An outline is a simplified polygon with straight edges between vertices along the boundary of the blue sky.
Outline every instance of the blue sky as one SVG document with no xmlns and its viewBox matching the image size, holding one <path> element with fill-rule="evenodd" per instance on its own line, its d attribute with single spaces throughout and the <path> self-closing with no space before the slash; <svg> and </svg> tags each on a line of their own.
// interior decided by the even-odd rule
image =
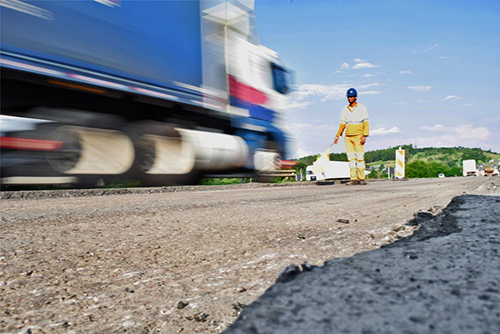
<svg viewBox="0 0 500 334">
<path fill-rule="evenodd" d="M 418 147 L 439 146 L 479 147 L 500 153 L 500 1 L 475 1 L 335 0 L 256 0 L 257 24 L 262 44 L 278 52 L 285 64 L 295 72 L 295 92 L 291 95 L 287 112 L 288 128 L 294 139 L 291 154 L 293 158 L 322 152 L 330 145 L 337 130 L 341 109 L 346 103 L 345 92 L 351 86 L 359 91 L 358 101 L 366 105 L 370 116 L 371 135 L 364 149 L 371 150 L 412 143 Z M 345 151 L 343 141 L 333 148 L 332 153 Z"/>
</svg>

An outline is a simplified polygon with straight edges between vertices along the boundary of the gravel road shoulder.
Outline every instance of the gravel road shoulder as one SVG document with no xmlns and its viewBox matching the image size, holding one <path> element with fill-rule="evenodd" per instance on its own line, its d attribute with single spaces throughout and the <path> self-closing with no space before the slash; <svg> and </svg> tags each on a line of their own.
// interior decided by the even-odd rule
<svg viewBox="0 0 500 334">
<path fill-rule="evenodd" d="M 500 333 L 500 218 L 500 188 L 498 182 L 489 182 L 477 188 L 476 192 L 488 195 L 466 195 L 457 197 L 437 216 L 419 216 L 407 224 L 422 226 L 411 236 L 379 249 L 358 254 L 351 257 L 327 261 L 324 266 L 315 268 L 289 268 L 265 294 L 245 309 L 234 325 L 224 332 L 228 334 L 249 333 Z"/>
</svg>

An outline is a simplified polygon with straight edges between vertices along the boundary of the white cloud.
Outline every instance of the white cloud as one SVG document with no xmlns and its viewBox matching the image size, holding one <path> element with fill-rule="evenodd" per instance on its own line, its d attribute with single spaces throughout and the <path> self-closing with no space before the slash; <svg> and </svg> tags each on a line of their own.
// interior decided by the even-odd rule
<svg viewBox="0 0 500 334">
<path fill-rule="evenodd" d="M 377 95 L 383 93 L 380 91 L 363 91 L 358 94 L 360 95 Z"/>
<path fill-rule="evenodd" d="M 430 126 L 429 125 L 420 127 L 418 137 L 408 138 L 407 142 L 415 143 L 420 147 L 454 147 L 458 146 L 469 147 L 480 147 L 484 149 L 491 149 L 494 144 L 495 133 L 494 133 L 485 127 L 472 125 L 473 124 L 464 124 L 456 126 L 447 126 L 439 124 Z"/>
<path fill-rule="evenodd" d="M 357 86 L 352 84 L 339 84 L 335 85 L 313 84 L 306 84 L 298 86 L 291 95 L 291 98 L 299 101 L 308 97 L 321 97 L 321 102 L 335 99 L 337 100 L 341 99 L 345 99 L 346 93 L 347 90 L 352 87 L 355 87 L 360 95 L 368 95 L 379 94 L 379 92 L 375 93 L 372 91 L 363 91 L 372 87 L 376 87 L 380 86 L 380 83 L 368 83 L 370 84 L 361 85 Z"/>
<path fill-rule="evenodd" d="M 312 133 L 322 132 L 331 133 L 338 131 L 338 124 L 332 124 L 324 123 L 324 120 L 319 120 L 312 123 L 292 123 L 288 125 L 288 130 L 293 133 L 294 132 L 301 134 L 305 134 L 309 135 Z"/>
<path fill-rule="evenodd" d="M 312 153 L 301 148 L 299 148 L 295 151 L 295 155 L 294 158 L 300 158 L 302 157 L 314 155 Z"/>
<path fill-rule="evenodd" d="M 358 63 L 351 68 L 354 69 L 358 69 L 373 68 L 376 66 L 368 62 L 361 62 L 359 63 Z"/>
<path fill-rule="evenodd" d="M 401 70 L 400 73 L 402 75 L 408 74 L 409 75 L 414 75 L 414 73 L 410 71 L 406 70 Z"/>
<path fill-rule="evenodd" d="M 358 86 L 360 88 L 358 89 L 363 89 L 372 87 L 376 87 L 382 85 L 379 83 L 371 83 L 367 84 Z"/>
<path fill-rule="evenodd" d="M 429 131 L 443 131 L 444 128 L 446 128 L 442 125 L 440 124 L 436 124 L 432 126 L 428 126 L 426 125 L 421 127 L 421 129 Z"/>
<path fill-rule="evenodd" d="M 491 132 L 485 127 L 475 127 L 471 124 L 467 124 L 450 127 L 444 126 L 440 124 L 436 124 L 432 126 L 422 126 L 421 129 L 433 132 L 438 132 L 442 133 L 442 137 L 446 135 L 447 141 L 448 140 L 454 144 L 459 144 L 463 146 L 468 146 L 467 140 L 485 141 L 491 136 Z"/>
<path fill-rule="evenodd" d="M 286 110 L 295 109 L 303 109 L 307 107 L 308 106 L 314 102 L 303 102 L 293 101 L 287 105 L 284 109 Z"/>
<path fill-rule="evenodd" d="M 312 84 L 305 84 L 300 86 L 291 94 L 291 98 L 295 98 L 299 100 L 309 97 L 318 96 L 322 97 L 322 101 L 326 100 L 335 99 L 340 99 L 345 97 L 346 91 L 350 87 L 344 84 L 336 85 Z"/>
<path fill-rule="evenodd" d="M 339 127 L 338 116 L 328 115 L 329 120 L 322 119 L 303 121 L 299 120 L 293 121 L 289 119 L 287 121 L 287 130 L 290 140 L 290 158 L 296 158 L 319 153 L 324 151 L 332 142 Z M 332 148 L 332 152 L 336 150 L 338 151 L 344 149 L 342 145 L 337 145 Z"/>
<path fill-rule="evenodd" d="M 483 121 L 485 121 L 489 123 L 500 123 L 500 114 L 499 116 L 491 117 L 488 118 Z"/>
<path fill-rule="evenodd" d="M 340 70 L 355 69 L 362 69 L 378 67 L 379 66 L 358 58 L 353 59 L 355 65 L 351 66 L 350 64 L 345 62 L 341 64 L 340 69 Z"/>
<path fill-rule="evenodd" d="M 399 102 L 395 102 L 392 104 L 397 105 L 402 105 L 407 104 L 407 102 L 401 101 Z"/>
<path fill-rule="evenodd" d="M 411 53 L 416 54 L 418 52 L 427 53 L 427 52 L 432 50 L 440 46 L 439 45 L 438 43 L 437 43 L 432 46 L 427 48 L 420 51 L 415 50 L 411 51 Z"/>
<path fill-rule="evenodd" d="M 450 95 L 446 97 L 442 100 L 444 101 L 457 99 L 460 97 L 456 95 Z"/>
<path fill-rule="evenodd" d="M 350 65 L 348 63 L 344 62 L 340 67 L 340 69 L 349 69 L 350 67 Z"/>
<path fill-rule="evenodd" d="M 373 75 L 371 74 L 365 74 L 364 77 L 367 78 L 373 77 Z"/>
<path fill-rule="evenodd" d="M 466 103 L 468 104 L 464 104 L 464 107 L 472 107 L 474 106 L 470 103 Z"/>
<path fill-rule="evenodd" d="M 427 53 L 427 52 L 432 50 L 440 46 L 439 45 L 437 42 L 435 45 L 430 47 L 423 50 L 422 51 L 423 53 Z"/>
<path fill-rule="evenodd" d="M 431 86 L 410 86 L 406 88 L 408 89 L 421 92 L 428 91 L 433 87 Z"/>
<path fill-rule="evenodd" d="M 390 129 L 386 129 L 383 127 L 374 130 L 369 134 L 374 135 L 385 135 L 390 134 L 399 133 L 402 131 L 397 127 L 395 126 Z"/>
</svg>

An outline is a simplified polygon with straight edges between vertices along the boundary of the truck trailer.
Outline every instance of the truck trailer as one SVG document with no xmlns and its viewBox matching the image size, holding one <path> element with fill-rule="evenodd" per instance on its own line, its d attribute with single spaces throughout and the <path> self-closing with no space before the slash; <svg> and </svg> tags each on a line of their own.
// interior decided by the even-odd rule
<svg viewBox="0 0 500 334">
<path fill-rule="evenodd" d="M 82 186 L 92 186 L 99 180 L 134 178 L 147 185 L 165 185 L 175 183 L 194 183 L 205 174 L 233 175 L 265 173 L 279 168 L 279 162 L 287 156 L 287 138 L 283 125 L 283 116 L 287 95 L 290 91 L 289 74 L 277 53 L 261 45 L 256 32 L 253 0 L 131 1 L 121 0 L 43 1 L 1 0 L 1 113 L 8 116 L 39 120 L 32 129 L 17 131 L 1 131 L 1 186 L 17 185 L 70 183 Z"/>
</svg>

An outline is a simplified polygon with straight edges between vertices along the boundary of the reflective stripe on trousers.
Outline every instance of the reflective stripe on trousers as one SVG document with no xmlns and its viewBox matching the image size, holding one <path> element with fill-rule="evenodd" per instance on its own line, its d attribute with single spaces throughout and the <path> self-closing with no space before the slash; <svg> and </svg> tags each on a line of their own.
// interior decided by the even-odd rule
<svg viewBox="0 0 500 334">
<path fill-rule="evenodd" d="M 350 180 L 365 180 L 365 170 L 364 151 L 364 147 L 361 143 L 362 135 L 358 136 L 345 136 L 346 153 L 348 158 L 350 170 Z"/>
</svg>

